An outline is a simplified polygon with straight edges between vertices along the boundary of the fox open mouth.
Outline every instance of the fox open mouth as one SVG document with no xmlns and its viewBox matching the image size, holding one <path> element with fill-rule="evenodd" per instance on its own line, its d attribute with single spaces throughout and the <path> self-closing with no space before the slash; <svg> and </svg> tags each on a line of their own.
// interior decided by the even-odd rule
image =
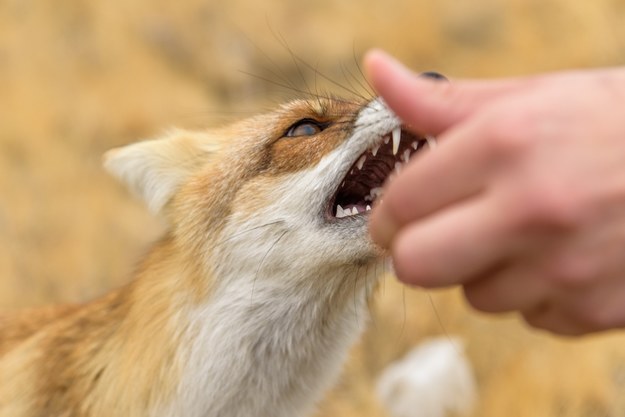
<svg viewBox="0 0 625 417">
<path fill-rule="evenodd" d="M 425 147 L 432 147 L 436 144 L 432 137 L 419 137 L 401 128 L 397 128 L 382 137 L 381 141 L 363 153 L 359 157 L 349 170 L 331 201 L 329 209 L 332 217 L 339 218 L 364 214 L 370 210 L 374 201 L 382 195 L 382 187 L 386 179 L 394 173 L 398 173 L 402 168 L 403 164 L 407 163 L 413 155 L 420 151 Z"/>
</svg>

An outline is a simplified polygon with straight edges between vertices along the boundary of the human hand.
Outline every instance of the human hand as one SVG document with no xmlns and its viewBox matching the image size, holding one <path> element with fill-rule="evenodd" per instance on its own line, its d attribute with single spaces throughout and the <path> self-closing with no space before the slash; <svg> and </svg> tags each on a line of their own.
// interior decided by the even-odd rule
<svg viewBox="0 0 625 417">
<path fill-rule="evenodd" d="M 420 78 L 383 53 L 372 51 L 365 58 L 366 70 L 373 85 L 394 111 L 416 132 L 437 135 L 440 144 L 435 150 L 414 158 L 386 188 L 382 203 L 373 208 L 369 229 L 374 240 L 391 251 L 397 276 L 404 282 L 425 287 L 463 286 L 467 300 L 476 308 L 488 312 L 519 311 L 531 325 L 564 334 L 572 335 L 625 326 L 625 68 L 567 72 L 508 80 L 438 82 Z"/>
</svg>

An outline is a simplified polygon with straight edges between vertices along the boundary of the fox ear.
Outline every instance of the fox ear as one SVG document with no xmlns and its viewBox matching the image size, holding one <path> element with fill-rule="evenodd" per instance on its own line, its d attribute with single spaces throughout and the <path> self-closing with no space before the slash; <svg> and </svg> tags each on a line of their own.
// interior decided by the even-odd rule
<svg viewBox="0 0 625 417">
<path fill-rule="evenodd" d="M 201 165 L 208 161 L 212 153 L 219 149 L 219 142 L 206 133 L 176 130 L 171 132 L 163 138 L 135 143 L 108 151 L 104 156 L 103 160 L 105 168 L 114 176 L 123 181 L 133 193 L 141 197 L 153 213 L 159 213 L 170 200 L 185 180 Z"/>
</svg>

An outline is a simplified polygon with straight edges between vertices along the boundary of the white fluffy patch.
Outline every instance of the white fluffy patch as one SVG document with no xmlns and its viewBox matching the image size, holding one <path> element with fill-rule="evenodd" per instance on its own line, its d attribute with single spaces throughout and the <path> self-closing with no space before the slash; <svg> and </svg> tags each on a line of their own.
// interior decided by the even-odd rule
<svg viewBox="0 0 625 417">
<path fill-rule="evenodd" d="M 465 416 L 471 414 L 476 398 L 476 385 L 471 366 L 462 351 L 463 347 L 458 339 L 436 338 L 423 343 L 410 352 L 401 360 L 392 364 L 385 369 L 378 381 L 377 388 L 378 396 L 392 417 L 434 417 Z"/>
</svg>

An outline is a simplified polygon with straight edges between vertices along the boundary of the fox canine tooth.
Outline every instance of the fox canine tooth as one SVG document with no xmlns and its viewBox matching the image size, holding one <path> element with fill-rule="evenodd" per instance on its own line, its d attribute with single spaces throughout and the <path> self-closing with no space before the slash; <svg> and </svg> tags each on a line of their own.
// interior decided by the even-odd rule
<svg viewBox="0 0 625 417">
<path fill-rule="evenodd" d="M 365 161 L 366 161 L 366 156 L 364 155 L 363 154 L 359 160 L 358 159 L 356 166 L 357 164 L 358 169 L 361 170 L 363 166 Z"/>
<path fill-rule="evenodd" d="M 392 133 L 393 147 L 393 155 L 397 154 L 397 150 L 398 151 L 401 138 L 401 128 L 397 128 L 393 129 Z"/>
</svg>

